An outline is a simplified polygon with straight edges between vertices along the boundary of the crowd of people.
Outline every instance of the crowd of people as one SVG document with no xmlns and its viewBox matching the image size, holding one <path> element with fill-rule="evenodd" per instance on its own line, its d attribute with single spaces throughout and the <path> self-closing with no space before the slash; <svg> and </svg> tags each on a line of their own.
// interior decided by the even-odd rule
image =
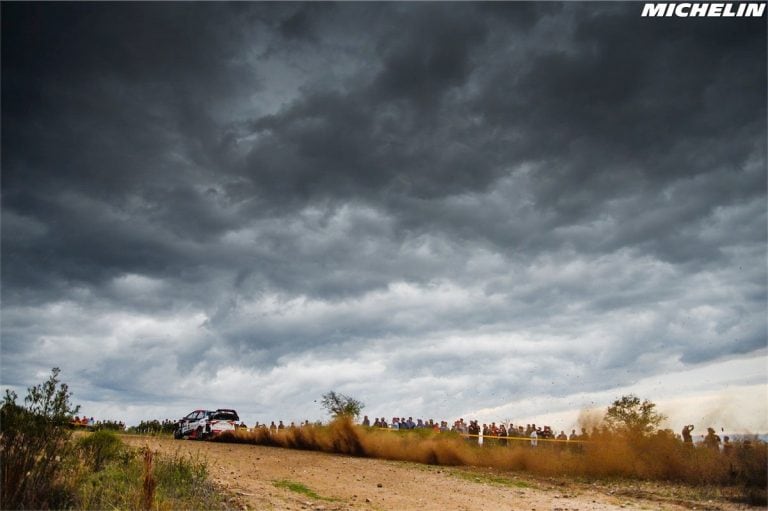
<svg viewBox="0 0 768 511">
<path fill-rule="evenodd" d="M 393 429 L 430 429 L 437 432 L 453 432 L 472 437 L 479 436 L 494 438 L 529 438 L 555 440 L 584 440 L 589 435 L 582 429 L 582 435 L 577 435 L 574 429 L 569 437 L 563 430 L 557 436 L 551 426 L 536 426 L 536 424 L 529 424 L 516 426 L 512 424 L 506 425 L 493 423 L 480 425 L 478 421 L 472 420 L 465 422 L 463 418 L 454 421 L 453 425 L 448 426 L 448 421 L 440 421 L 420 419 L 393 417 L 389 424 L 385 417 L 377 418 L 372 423 L 366 414 L 362 421 L 362 425 L 376 428 Z"/>
<path fill-rule="evenodd" d="M 701 442 L 704 447 L 714 450 L 721 450 L 726 454 L 731 452 L 733 448 L 730 437 L 726 435 L 721 439 L 720 437 L 712 427 L 707 427 L 707 435 L 704 435 Z M 692 424 L 684 426 L 681 435 L 683 442 L 687 445 L 693 446 L 693 441 L 692 432 L 694 427 Z M 745 443 L 749 444 L 750 440 L 746 440 Z"/>
<path fill-rule="evenodd" d="M 299 423 L 298 425 L 294 422 L 290 422 L 290 425 L 285 425 L 283 421 L 279 420 L 277 425 L 273 420 L 269 425 L 257 421 L 252 429 L 267 429 L 273 433 L 287 429 L 294 429 L 302 427 L 315 426 L 320 426 L 323 424 L 319 421 L 313 424 L 308 420 Z M 238 427 L 240 428 L 249 429 L 243 422 Z"/>
<path fill-rule="evenodd" d="M 463 418 L 458 419 L 449 426 L 448 421 L 440 421 L 420 419 L 393 417 L 389 424 L 385 417 L 375 418 L 372 424 L 368 416 L 364 416 L 361 425 L 370 427 L 397 430 L 428 429 L 438 432 L 451 432 L 460 434 L 469 438 L 483 438 L 486 442 L 490 440 L 502 444 L 506 444 L 508 439 L 523 439 L 530 440 L 532 445 L 537 445 L 539 439 L 567 441 L 572 440 L 586 440 L 589 436 L 584 429 L 581 434 L 576 434 L 575 429 L 569 436 L 562 430 L 557 435 L 550 425 L 539 426 L 535 424 L 517 425 L 492 422 L 481 426 L 477 420 L 472 420 L 465 422 Z"/>
<path fill-rule="evenodd" d="M 539 441 L 571 442 L 578 443 L 599 439 L 606 432 L 594 428 L 589 433 L 585 427 L 580 429 L 580 433 L 574 429 L 568 434 L 563 430 L 556 434 L 554 429 L 550 425 L 538 426 L 532 423 L 524 425 L 490 423 L 480 425 L 476 419 L 465 422 L 463 418 L 456 420 L 450 427 L 447 421 L 439 421 L 420 419 L 393 417 L 389 423 L 385 417 L 375 418 L 372 423 L 368 416 L 364 416 L 361 422 L 363 426 L 393 430 L 428 429 L 437 432 L 452 432 L 460 434 L 479 443 L 485 443 L 493 445 L 507 445 L 509 440 L 514 440 L 530 442 L 530 446 L 537 446 Z M 721 439 L 712 427 L 707 427 L 707 435 L 701 435 L 700 445 L 714 450 L 721 450 L 726 453 L 732 451 L 733 445 L 729 436 L 725 436 Z M 687 444 L 693 446 L 693 425 L 686 425 L 677 438 Z"/>
</svg>

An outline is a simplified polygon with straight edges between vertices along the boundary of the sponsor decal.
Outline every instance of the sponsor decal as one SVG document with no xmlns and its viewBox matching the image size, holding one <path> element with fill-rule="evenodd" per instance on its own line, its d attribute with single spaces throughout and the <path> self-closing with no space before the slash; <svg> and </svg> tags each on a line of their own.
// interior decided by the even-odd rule
<svg viewBox="0 0 768 511">
<path fill-rule="evenodd" d="M 680 2 L 678 3 L 644 3 L 642 11 L 642 17 L 724 17 L 729 18 L 764 17 L 766 6 L 766 2 Z"/>
</svg>

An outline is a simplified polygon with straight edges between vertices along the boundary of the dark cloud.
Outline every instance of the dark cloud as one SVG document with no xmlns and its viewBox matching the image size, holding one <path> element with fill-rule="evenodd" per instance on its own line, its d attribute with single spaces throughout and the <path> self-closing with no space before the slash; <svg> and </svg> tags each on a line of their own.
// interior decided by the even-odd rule
<svg viewBox="0 0 768 511">
<path fill-rule="evenodd" d="M 421 115 L 440 102 L 443 96 L 453 89 L 464 85 L 473 71 L 472 50 L 485 39 L 486 32 L 485 21 L 464 5 L 450 11 L 430 8 L 412 9 L 404 26 L 399 27 L 399 36 L 382 42 L 382 69 L 374 79 L 373 91 L 381 102 L 407 100 L 409 106 Z"/>
<path fill-rule="evenodd" d="M 100 388 L 118 401 L 164 403 L 158 389 L 178 397 L 189 394 L 185 376 L 198 371 L 224 391 L 254 380 L 261 386 L 253 407 L 269 411 L 271 399 L 307 399 L 306 390 L 337 383 L 342 390 L 368 392 L 383 404 L 400 402 L 448 413 L 506 403 L 512 394 L 481 390 L 507 388 L 566 399 L 570 393 L 610 390 L 668 370 L 758 354 L 765 345 L 766 268 L 766 32 L 763 19 L 644 19 L 632 3 L 502 3 L 436 4 L 2 4 L 2 183 L 3 379 L 16 386 L 42 364 L 74 366 L 82 392 L 95 400 Z M 368 375 L 416 386 L 384 392 L 363 378 Z M 279 376 L 297 383 L 281 389 L 270 383 Z M 146 366 L 146 377 L 133 381 L 138 365 Z"/>
</svg>

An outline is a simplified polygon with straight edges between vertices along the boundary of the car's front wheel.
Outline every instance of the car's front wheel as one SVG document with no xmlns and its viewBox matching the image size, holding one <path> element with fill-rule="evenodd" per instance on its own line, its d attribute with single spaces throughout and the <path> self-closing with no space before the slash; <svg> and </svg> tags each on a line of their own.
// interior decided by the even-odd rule
<svg viewBox="0 0 768 511">
<path fill-rule="evenodd" d="M 182 439 L 183 437 L 182 432 L 181 434 L 181 429 L 180 427 L 176 427 L 173 432 L 173 435 L 174 439 Z"/>
<path fill-rule="evenodd" d="M 196 439 L 199 440 L 203 440 L 205 439 L 204 430 L 202 426 L 201 426 L 197 428 L 196 433 Z"/>
</svg>

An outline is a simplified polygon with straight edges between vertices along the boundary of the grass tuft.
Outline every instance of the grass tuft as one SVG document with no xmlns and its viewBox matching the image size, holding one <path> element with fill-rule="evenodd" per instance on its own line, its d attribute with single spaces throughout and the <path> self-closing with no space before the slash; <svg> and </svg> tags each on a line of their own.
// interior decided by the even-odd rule
<svg viewBox="0 0 768 511">
<path fill-rule="evenodd" d="M 534 487 L 531 483 L 524 481 L 496 475 L 471 471 L 457 470 L 452 470 L 448 472 L 451 475 L 467 481 L 478 483 L 482 483 L 499 486 L 522 489 L 526 488 L 530 488 Z"/>
<path fill-rule="evenodd" d="M 316 500 L 331 501 L 335 501 L 336 499 L 329 498 L 321 496 L 303 484 L 298 482 L 287 480 L 278 480 L 273 482 L 273 485 L 278 488 L 282 488 L 311 498 Z"/>
</svg>

